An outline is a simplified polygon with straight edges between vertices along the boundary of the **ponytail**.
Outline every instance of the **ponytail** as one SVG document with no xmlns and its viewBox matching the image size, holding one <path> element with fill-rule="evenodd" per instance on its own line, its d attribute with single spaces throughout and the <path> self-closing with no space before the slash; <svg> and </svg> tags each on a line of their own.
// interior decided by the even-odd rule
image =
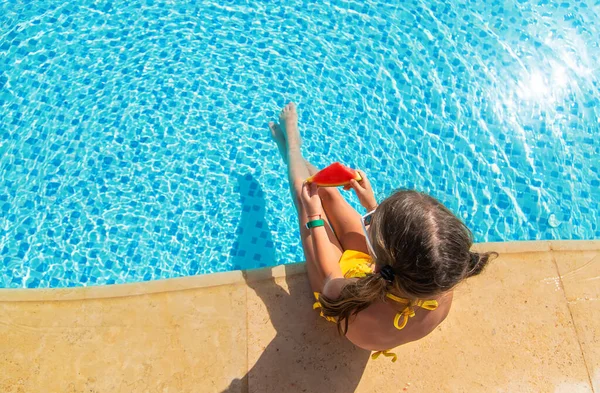
<svg viewBox="0 0 600 393">
<path fill-rule="evenodd" d="M 495 252 L 480 253 L 474 252 L 469 252 L 470 258 L 467 269 L 467 272 L 465 278 L 475 276 L 481 273 L 487 265 L 488 262 L 492 259 L 497 258 L 499 254 Z"/>
</svg>

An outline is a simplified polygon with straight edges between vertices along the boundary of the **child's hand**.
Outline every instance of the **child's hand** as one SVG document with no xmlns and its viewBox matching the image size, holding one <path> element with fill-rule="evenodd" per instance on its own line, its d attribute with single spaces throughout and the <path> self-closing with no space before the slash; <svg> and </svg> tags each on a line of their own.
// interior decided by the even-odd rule
<svg viewBox="0 0 600 393">
<path fill-rule="evenodd" d="M 304 182 L 302 186 L 301 202 L 304 208 L 304 210 L 307 216 L 313 216 L 317 215 L 322 214 L 322 205 L 321 200 L 318 194 L 318 186 L 314 183 L 310 183 Z"/>
<path fill-rule="evenodd" d="M 377 207 L 377 203 L 371 185 L 364 172 L 360 170 L 357 170 L 363 179 L 359 181 L 353 180 L 352 179 L 349 185 L 344 186 L 344 189 L 347 190 L 353 189 L 358 197 L 361 204 L 368 211 L 372 211 Z"/>
</svg>

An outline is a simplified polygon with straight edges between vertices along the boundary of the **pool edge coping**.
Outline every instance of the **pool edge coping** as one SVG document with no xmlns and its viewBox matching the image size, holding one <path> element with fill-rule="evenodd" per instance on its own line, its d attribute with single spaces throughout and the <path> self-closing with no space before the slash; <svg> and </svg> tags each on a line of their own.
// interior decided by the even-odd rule
<svg viewBox="0 0 600 393">
<path fill-rule="evenodd" d="M 305 272 L 305 266 L 304 261 L 288 264 L 249 270 L 237 270 L 233 271 L 132 283 L 81 287 L 61 288 L 36 288 L 0 289 L 0 302 L 11 302 L 70 301 L 112 298 L 147 295 L 166 292 L 180 291 L 229 285 L 240 285 L 251 282 L 300 274 Z M 480 252 L 495 251 L 501 254 L 560 251 L 583 251 L 600 249 L 600 240 L 552 240 L 548 241 L 526 241 L 475 243 L 473 249 Z"/>
</svg>

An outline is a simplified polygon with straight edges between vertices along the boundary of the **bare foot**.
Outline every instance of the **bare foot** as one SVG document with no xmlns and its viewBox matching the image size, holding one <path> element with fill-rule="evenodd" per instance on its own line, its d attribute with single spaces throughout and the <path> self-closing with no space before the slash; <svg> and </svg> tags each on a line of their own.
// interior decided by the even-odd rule
<svg viewBox="0 0 600 393">
<path fill-rule="evenodd" d="M 269 126 L 273 140 L 275 141 L 278 147 L 281 156 L 285 164 L 287 165 L 287 144 L 284 132 L 279 124 L 274 122 L 269 122 Z M 318 172 L 317 168 L 305 159 L 305 163 L 310 174 L 312 175 Z"/>
<path fill-rule="evenodd" d="M 287 144 L 284 133 L 281 128 L 279 124 L 273 122 L 269 122 L 269 127 L 271 131 L 271 135 L 273 139 L 277 144 L 280 154 L 285 164 L 287 165 Z"/>
<path fill-rule="evenodd" d="M 282 128 L 283 133 L 287 142 L 287 148 L 290 149 L 299 148 L 301 143 L 298 127 L 298 117 L 295 104 L 291 102 L 283 108 L 280 114 L 280 123 L 284 125 Z"/>
</svg>

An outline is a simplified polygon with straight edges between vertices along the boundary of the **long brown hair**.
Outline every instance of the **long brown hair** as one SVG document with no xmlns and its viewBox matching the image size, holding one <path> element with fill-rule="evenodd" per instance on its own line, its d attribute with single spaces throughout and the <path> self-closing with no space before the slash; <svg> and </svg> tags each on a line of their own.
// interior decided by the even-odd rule
<svg viewBox="0 0 600 393">
<path fill-rule="evenodd" d="M 438 201 L 430 196 L 413 190 L 398 190 L 379 205 L 372 218 L 369 234 L 376 256 L 375 264 L 380 272 L 386 266 L 390 266 L 393 273 L 393 279 L 386 278 L 380 273 L 373 273 L 345 285 L 337 299 L 332 299 L 323 295 L 319 298 L 325 316 L 337 318 L 338 330 L 344 335 L 347 331 L 350 317 L 365 309 L 377 301 L 385 301 L 387 292 L 405 298 L 413 298 L 431 297 L 450 290 L 464 279 L 481 273 L 491 257 L 498 256 L 496 252 L 480 253 L 470 251 L 473 241 L 472 233 L 460 220 Z"/>
</svg>

